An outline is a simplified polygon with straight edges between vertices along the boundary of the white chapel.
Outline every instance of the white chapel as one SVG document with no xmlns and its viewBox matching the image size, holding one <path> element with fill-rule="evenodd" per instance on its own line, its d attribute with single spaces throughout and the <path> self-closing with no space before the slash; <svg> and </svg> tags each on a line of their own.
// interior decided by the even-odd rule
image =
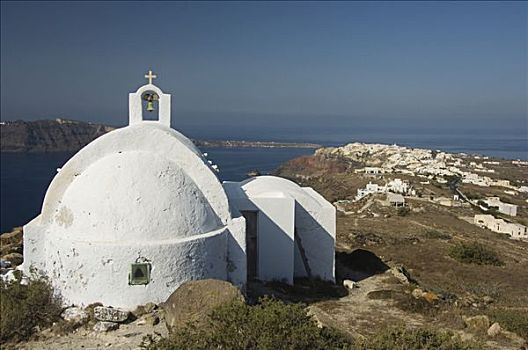
<svg viewBox="0 0 528 350">
<path fill-rule="evenodd" d="M 162 303 L 184 281 L 209 278 L 227 280 L 242 288 L 251 280 L 269 281 L 278 280 L 293 284 L 295 278 L 304 277 L 334 281 L 335 211 L 333 206 L 311 188 L 303 188 L 286 179 L 270 176 L 260 176 L 240 182 L 220 182 L 214 170 L 192 141 L 171 127 L 171 96 L 163 92 L 151 82 L 156 76 L 149 72 L 148 83 L 129 95 L 129 125 L 110 132 L 94 140 L 69 159 L 53 179 L 46 193 L 40 214 L 24 227 L 24 271 L 28 274 L 36 273 L 47 277 L 66 304 L 84 306 L 97 302 L 110 306 L 131 309 L 148 302 Z M 159 120 L 143 120 L 144 103 L 149 111 L 157 103 Z"/>
</svg>

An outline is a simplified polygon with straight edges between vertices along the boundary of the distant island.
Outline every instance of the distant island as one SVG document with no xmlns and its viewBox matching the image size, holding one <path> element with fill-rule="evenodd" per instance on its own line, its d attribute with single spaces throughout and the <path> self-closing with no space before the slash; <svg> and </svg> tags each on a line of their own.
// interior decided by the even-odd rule
<svg viewBox="0 0 528 350">
<path fill-rule="evenodd" d="M 71 152 L 76 151 L 83 147 L 98 137 L 117 128 L 116 127 L 86 122 L 58 118 L 54 120 L 20 121 L 4 121 L 0 123 L 0 152 Z M 221 140 L 193 140 L 194 144 L 199 147 L 240 148 L 244 147 L 251 148 L 301 148 L 314 149 L 322 147 L 318 144 L 308 143 L 294 143 L 267 141 Z"/>
</svg>

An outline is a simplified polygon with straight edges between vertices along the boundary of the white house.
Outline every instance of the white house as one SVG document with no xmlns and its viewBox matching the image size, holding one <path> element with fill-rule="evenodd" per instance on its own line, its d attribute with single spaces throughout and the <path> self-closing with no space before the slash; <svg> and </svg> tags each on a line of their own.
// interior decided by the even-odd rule
<svg viewBox="0 0 528 350">
<path fill-rule="evenodd" d="M 480 214 L 474 216 L 474 223 L 477 225 L 495 232 L 508 234 L 513 239 L 517 239 L 528 240 L 528 230 L 526 226 L 519 224 L 506 221 L 502 219 L 498 219 L 491 215 L 487 214 Z"/>
<path fill-rule="evenodd" d="M 400 178 L 396 178 L 396 179 L 389 181 L 386 186 L 388 192 L 399 193 L 405 195 L 409 195 L 414 196 L 416 195 L 416 191 L 412 189 L 412 187 L 409 183 L 408 181 L 399 179 Z"/>
<path fill-rule="evenodd" d="M 370 182 L 366 185 L 364 189 L 358 189 L 355 199 L 357 201 L 371 194 L 388 192 L 404 194 L 405 195 L 416 195 L 416 191 L 411 188 L 408 181 L 402 180 L 398 178 L 390 181 L 383 186 Z"/>
<path fill-rule="evenodd" d="M 378 175 L 386 173 L 384 172 L 386 171 L 382 168 L 376 167 L 365 167 L 364 169 L 364 173 L 368 175 Z"/>
<path fill-rule="evenodd" d="M 487 199 L 482 202 L 485 202 L 489 208 L 493 208 L 497 209 L 498 212 L 511 216 L 516 216 L 517 212 L 517 205 L 502 202 L 499 197 L 488 197 Z"/>
<path fill-rule="evenodd" d="M 256 178 L 244 183 L 225 185 L 240 188 L 254 206 L 247 211 L 237 194 L 231 199 L 207 161 L 189 139 L 171 127 L 171 96 L 162 92 L 151 80 L 154 76 L 149 71 L 149 83 L 129 95 L 129 125 L 110 132 L 93 141 L 68 160 L 52 181 L 46 193 L 40 214 L 24 227 L 24 270 L 28 275 L 34 271 L 49 278 L 56 291 L 62 296 L 64 303 L 84 306 L 96 302 L 127 309 L 149 302 L 161 303 L 184 281 L 208 278 L 228 280 L 244 288 L 248 277 L 264 280 L 284 280 L 290 284 L 296 276 L 312 276 L 334 281 L 335 211 L 330 210 L 331 205 L 311 189 L 303 189 L 286 180 L 272 177 Z M 143 120 L 144 101 L 158 103 L 160 120 Z M 258 263 L 256 272 L 252 263 Z"/>
<path fill-rule="evenodd" d="M 355 198 L 356 201 L 361 199 L 368 195 L 376 193 L 382 193 L 386 191 L 386 187 L 370 182 L 364 187 L 366 188 L 362 189 L 357 189 L 357 194 Z"/>
<path fill-rule="evenodd" d="M 389 192 L 387 192 L 387 202 L 391 205 L 397 207 L 401 207 L 405 206 L 405 199 L 401 194 L 397 194 Z"/>
</svg>

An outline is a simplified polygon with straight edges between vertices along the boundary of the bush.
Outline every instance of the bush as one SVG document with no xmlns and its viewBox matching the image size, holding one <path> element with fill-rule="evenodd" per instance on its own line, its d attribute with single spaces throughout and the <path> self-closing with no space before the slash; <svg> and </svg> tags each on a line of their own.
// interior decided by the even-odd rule
<svg viewBox="0 0 528 350">
<path fill-rule="evenodd" d="M 475 350 L 482 349 L 485 347 L 477 342 L 463 341 L 458 337 L 453 337 L 453 334 L 449 332 L 443 332 L 431 329 L 408 329 L 402 326 L 400 327 L 386 328 L 375 335 L 360 342 L 354 347 L 354 350 L 387 350 L 391 349 L 400 350 L 435 350 L 439 349 L 452 350 Z"/>
<path fill-rule="evenodd" d="M 366 339 L 354 340 L 347 338 L 333 329 L 325 327 L 319 328 L 313 318 L 308 315 L 302 304 L 288 304 L 267 298 L 263 298 L 256 306 L 249 306 L 239 301 L 223 305 L 214 310 L 210 316 L 207 325 L 199 328 L 194 324 L 189 324 L 167 338 L 156 339 L 152 336 L 145 337 L 141 346 L 145 349 L 155 350 L 198 349 L 260 349 L 264 350 L 287 349 L 307 349 L 387 350 L 391 349 L 402 350 L 431 350 L 435 349 L 456 350 L 472 350 L 483 349 L 480 345 L 474 342 L 465 342 L 449 333 L 427 329 L 408 330 L 404 327 L 386 328 L 382 330 L 377 334 Z"/>
<path fill-rule="evenodd" d="M 413 313 L 417 313 L 428 316 L 435 316 L 439 312 L 439 308 L 437 307 L 436 303 L 429 302 L 423 298 L 415 298 L 409 293 L 399 291 L 389 290 L 379 290 L 375 291 L 372 291 L 367 294 L 367 298 L 377 300 L 391 299 L 395 301 L 395 306 L 404 311 Z"/>
<path fill-rule="evenodd" d="M 238 301 L 223 305 L 214 310 L 210 316 L 208 325 L 199 328 L 194 324 L 189 324 L 166 339 L 153 340 L 152 337 L 144 339 L 143 347 L 149 349 L 163 350 L 176 349 L 324 349 L 348 349 L 351 344 L 349 340 L 335 331 L 325 327 L 319 328 L 313 318 L 307 314 L 303 304 L 289 304 L 263 297 L 256 306 L 250 306 Z"/>
<path fill-rule="evenodd" d="M 504 309 L 496 309 L 489 312 L 490 319 L 494 322 L 498 322 L 501 326 L 507 330 L 515 333 L 522 337 L 528 341 L 528 314 L 526 310 Z"/>
<path fill-rule="evenodd" d="M 485 197 L 481 194 L 477 192 L 466 191 L 465 193 L 464 193 L 469 200 L 478 200 L 483 198 Z"/>
<path fill-rule="evenodd" d="M 409 207 L 403 206 L 405 207 L 399 207 L 397 211 L 397 215 L 403 217 L 409 215 L 410 211 L 411 211 Z"/>
<path fill-rule="evenodd" d="M 27 285 L 21 285 L 19 279 L 8 283 L 0 279 L 0 290 L 1 294 L 0 303 L 0 345 L 10 341 L 15 342 L 29 339 L 35 330 L 35 327 L 46 327 L 60 319 L 61 310 L 61 301 L 53 295 L 53 290 L 47 281 L 42 279 L 29 280 Z"/>
<path fill-rule="evenodd" d="M 432 229 L 430 229 L 425 232 L 424 236 L 429 239 L 435 239 L 446 240 L 450 240 L 452 237 L 448 234 L 444 232 Z"/>
<path fill-rule="evenodd" d="M 462 242 L 458 244 L 451 247 L 448 255 L 462 263 L 469 263 L 481 265 L 491 265 L 500 266 L 504 264 L 499 258 L 495 251 L 477 242 L 467 243 Z"/>
</svg>

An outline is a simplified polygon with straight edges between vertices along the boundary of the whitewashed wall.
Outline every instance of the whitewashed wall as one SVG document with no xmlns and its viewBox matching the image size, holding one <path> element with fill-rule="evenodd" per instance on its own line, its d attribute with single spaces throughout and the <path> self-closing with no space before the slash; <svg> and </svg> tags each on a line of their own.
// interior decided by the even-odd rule
<svg viewBox="0 0 528 350">
<path fill-rule="evenodd" d="M 289 180 L 270 176 L 261 176 L 241 182 L 223 182 L 231 205 L 237 210 L 258 211 L 258 279 L 263 280 L 282 280 L 293 284 L 293 277 L 308 277 L 308 270 L 311 276 L 331 281 L 335 281 L 335 208 L 319 194 L 311 188 L 302 188 Z M 301 245 L 308 267 L 307 271 L 300 250 Z M 295 241 L 295 228 L 297 232 L 297 241 Z"/>
<path fill-rule="evenodd" d="M 157 303 L 163 301 L 182 283 L 188 280 L 208 278 L 229 279 L 241 287 L 245 286 L 246 278 L 244 218 L 232 219 L 227 198 L 222 186 L 198 149 L 185 136 L 157 122 L 144 121 L 111 132 L 92 142 L 71 158 L 54 178 L 46 194 L 41 214 L 24 227 L 24 269 L 28 274 L 33 268 L 48 276 L 66 304 L 86 305 L 95 302 L 130 309 L 150 301 Z M 151 282 L 146 285 L 129 285 L 130 265 L 138 259 L 145 259 L 152 264 Z"/>
</svg>

